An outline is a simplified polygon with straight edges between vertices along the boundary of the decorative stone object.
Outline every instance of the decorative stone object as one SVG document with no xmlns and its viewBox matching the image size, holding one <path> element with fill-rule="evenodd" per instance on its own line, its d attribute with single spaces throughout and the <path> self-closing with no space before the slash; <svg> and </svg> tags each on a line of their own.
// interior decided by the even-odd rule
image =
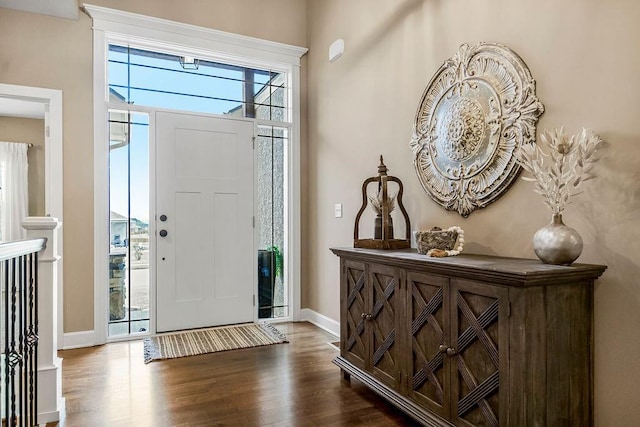
<svg viewBox="0 0 640 427">
<path fill-rule="evenodd" d="M 438 227 L 434 227 L 428 231 L 415 231 L 414 235 L 416 242 L 418 253 L 434 257 L 439 257 L 454 256 L 459 254 L 463 251 L 464 243 L 464 232 L 462 228 L 454 226 L 444 230 Z"/>
<path fill-rule="evenodd" d="M 535 95 L 535 83 L 526 65 L 518 55 L 508 48 L 498 44 L 481 43 L 471 46 L 463 44 L 458 52 L 441 66 L 431 80 L 423 94 L 416 116 L 410 145 L 413 155 L 413 161 L 420 183 L 429 196 L 447 210 L 453 210 L 466 217 L 476 209 L 487 206 L 505 192 L 520 172 L 514 153 L 523 144 L 535 142 L 536 123 L 545 108 Z"/>
</svg>

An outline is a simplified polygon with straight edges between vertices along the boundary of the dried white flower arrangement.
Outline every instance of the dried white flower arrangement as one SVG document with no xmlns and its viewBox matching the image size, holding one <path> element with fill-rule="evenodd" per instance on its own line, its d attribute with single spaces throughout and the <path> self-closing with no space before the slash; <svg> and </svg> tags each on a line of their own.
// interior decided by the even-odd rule
<svg viewBox="0 0 640 427">
<path fill-rule="evenodd" d="M 598 159 L 596 153 L 604 145 L 604 141 L 591 130 L 583 128 L 579 134 L 569 136 L 564 133 L 564 128 L 554 129 L 553 132 L 543 131 L 539 137 L 548 148 L 548 155 L 537 145 L 531 144 L 524 144 L 516 153 L 517 162 L 533 177 L 522 177 L 523 180 L 535 182 L 535 192 L 543 196 L 545 204 L 551 208 L 554 214 L 561 214 L 569 203 L 570 197 L 580 194 L 578 189 L 582 183 L 596 177 L 592 172 L 593 165 Z M 546 165 L 544 161 L 545 156 L 549 158 L 550 164 Z"/>
<path fill-rule="evenodd" d="M 369 196 L 368 197 L 371 204 L 372 209 L 377 213 L 375 214 L 381 215 L 383 211 L 383 207 L 386 208 L 386 212 L 389 214 L 395 210 L 395 202 L 396 194 L 390 196 L 388 195 L 387 199 L 383 200 L 382 190 L 377 195 L 377 197 Z"/>
</svg>

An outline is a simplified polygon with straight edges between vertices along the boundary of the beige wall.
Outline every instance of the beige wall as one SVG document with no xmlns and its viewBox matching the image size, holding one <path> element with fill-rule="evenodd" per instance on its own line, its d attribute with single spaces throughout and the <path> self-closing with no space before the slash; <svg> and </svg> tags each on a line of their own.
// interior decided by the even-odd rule
<svg viewBox="0 0 640 427">
<path fill-rule="evenodd" d="M 637 223 L 640 218 L 640 126 L 637 96 L 640 91 L 640 52 L 638 48 L 640 7 L 634 0 L 623 0 L 608 6 L 599 1 L 510 0 L 340 0 L 308 1 L 296 0 L 191 0 L 182 2 L 142 0 L 96 1 L 91 3 L 311 48 L 303 74 L 303 125 L 308 117 L 308 147 L 303 143 L 303 305 L 338 320 L 338 260 L 327 250 L 330 246 L 350 246 L 362 179 L 376 173 L 377 156 L 383 153 L 391 173 L 403 179 L 406 189 L 405 201 L 415 229 L 458 224 L 466 230 L 467 251 L 532 258 L 531 237 L 551 216 L 529 183 L 518 181 L 499 201 L 465 219 L 441 209 L 426 196 L 415 177 L 408 145 L 411 126 L 420 96 L 434 71 L 465 42 L 492 41 L 508 45 L 524 58 L 538 84 L 538 96 L 547 108 L 539 127 L 550 128 L 565 125 L 570 132 L 589 125 L 611 144 L 598 168 L 599 176 L 565 213 L 566 222 L 580 231 L 586 244 L 580 261 L 607 264 L 609 268 L 596 287 L 595 322 L 596 326 L 595 383 L 597 425 L 633 425 L 640 371 L 635 368 L 640 350 L 640 261 L 640 241 Z M 85 330 L 93 328 L 92 95 L 91 22 L 83 13 L 77 22 L 0 8 L 0 82 L 61 89 L 64 97 L 65 332 Z M 345 38 L 346 54 L 336 63 L 327 62 L 328 45 L 337 38 Z M 344 218 L 333 218 L 333 203 L 344 203 Z"/>
<path fill-rule="evenodd" d="M 29 168 L 28 172 L 29 202 L 28 212 L 30 216 L 45 216 L 44 180 L 44 144 L 45 140 L 44 127 L 44 119 L 39 119 L 23 118 L 4 116 L 0 116 L 0 141 L 22 142 L 34 144 L 28 149 L 28 160 Z"/>
<path fill-rule="evenodd" d="M 545 0 L 402 0 L 328 0 L 309 3 L 308 108 L 308 171 L 309 219 L 305 236 L 308 271 L 304 305 L 336 320 L 339 316 L 339 263 L 327 248 L 352 245 L 353 220 L 360 205 L 360 187 L 364 178 L 375 175 L 378 155 L 383 154 L 391 173 L 402 179 L 406 190 L 405 202 L 414 228 L 459 225 L 465 229 L 466 251 L 533 258 L 531 239 L 536 230 L 550 221 L 550 214 L 530 183 L 519 180 L 499 201 L 465 219 L 439 207 L 422 190 L 415 175 L 409 148 L 413 118 L 423 91 L 436 69 L 464 43 L 499 42 L 512 48 L 526 61 L 537 83 L 537 94 L 547 109 L 539 123 L 539 129 L 563 126 L 572 133 L 584 126 L 591 127 L 610 143 L 603 160 L 597 165 L 598 179 L 587 183 L 585 190 L 566 211 L 565 222 L 577 229 L 586 243 L 580 262 L 607 264 L 608 269 L 595 288 L 595 407 L 597 426 L 637 426 L 640 340 L 640 184 L 640 79 L 640 25 L 640 4 L 635 0 L 618 1 L 613 4 L 596 0 L 565 1 Z M 327 60 L 329 44 L 339 37 L 345 39 L 345 55 L 333 64 Z M 333 218 L 333 203 L 344 203 L 344 218 Z"/>
<path fill-rule="evenodd" d="M 90 18 L 82 12 L 77 21 L 39 15 L 0 8 L 0 82 L 12 84 L 63 90 L 64 213 L 64 331 L 71 332 L 93 329 L 93 167 L 92 82 L 92 35 Z M 92 4 L 128 11 L 299 46 L 306 46 L 306 1 L 292 0 L 241 0 L 188 0 L 179 2 L 171 0 L 93 0 Z"/>
</svg>

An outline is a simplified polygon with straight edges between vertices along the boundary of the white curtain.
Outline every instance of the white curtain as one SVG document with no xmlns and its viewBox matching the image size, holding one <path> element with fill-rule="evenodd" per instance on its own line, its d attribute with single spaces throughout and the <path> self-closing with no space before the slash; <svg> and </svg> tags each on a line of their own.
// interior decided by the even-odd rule
<svg viewBox="0 0 640 427">
<path fill-rule="evenodd" d="M 7 242 L 26 238 L 26 233 L 21 224 L 28 214 L 28 179 L 27 144 L 11 142 L 0 142 L 0 235 L 1 241 Z"/>
</svg>

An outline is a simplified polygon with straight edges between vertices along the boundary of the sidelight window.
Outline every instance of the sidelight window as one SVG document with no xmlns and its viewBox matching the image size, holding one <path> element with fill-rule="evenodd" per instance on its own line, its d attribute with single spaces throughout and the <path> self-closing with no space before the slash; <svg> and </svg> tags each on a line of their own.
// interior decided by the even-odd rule
<svg viewBox="0 0 640 427">
<path fill-rule="evenodd" d="M 110 337 L 138 333 L 145 333 L 149 331 L 150 308 L 149 249 L 149 114 L 126 111 L 109 110 L 109 209 L 110 213 L 109 230 L 109 306 L 108 333 Z"/>
<path fill-rule="evenodd" d="M 273 126 L 258 126 L 258 135 L 256 139 L 257 203 L 258 269 L 258 318 L 280 318 L 289 316 L 288 289 L 284 265 L 285 253 L 285 189 L 285 162 L 288 143 L 288 128 Z"/>
</svg>

